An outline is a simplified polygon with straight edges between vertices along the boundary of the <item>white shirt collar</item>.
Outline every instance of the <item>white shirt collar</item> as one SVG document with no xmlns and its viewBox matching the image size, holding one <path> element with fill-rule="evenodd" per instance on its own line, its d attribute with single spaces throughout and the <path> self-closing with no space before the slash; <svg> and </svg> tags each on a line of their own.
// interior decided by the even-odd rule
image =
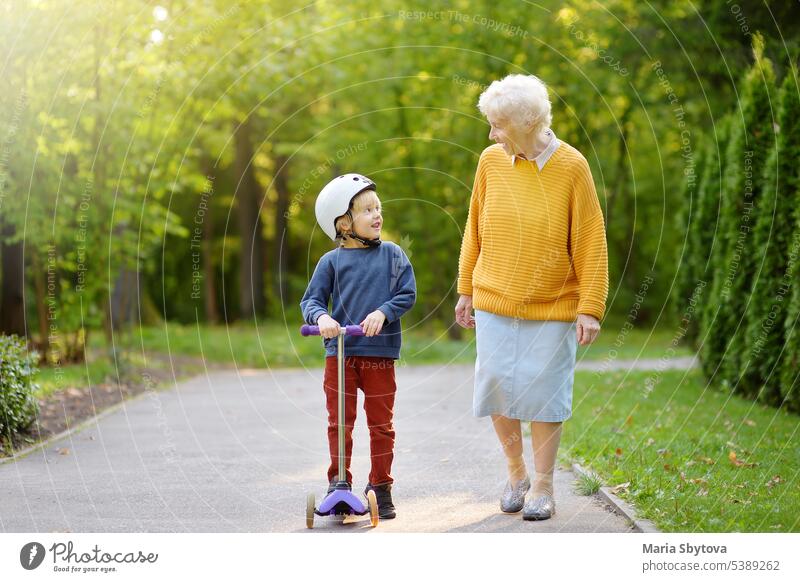
<svg viewBox="0 0 800 582">
<path fill-rule="evenodd" d="M 560 142 L 552 129 L 547 129 L 546 134 L 551 135 L 550 141 L 543 151 L 533 159 L 537 165 L 539 171 L 541 171 L 549 159 L 559 146 Z M 518 156 L 514 154 L 511 158 L 511 165 L 513 167 Z M 519 158 L 525 160 L 527 158 Z"/>
</svg>

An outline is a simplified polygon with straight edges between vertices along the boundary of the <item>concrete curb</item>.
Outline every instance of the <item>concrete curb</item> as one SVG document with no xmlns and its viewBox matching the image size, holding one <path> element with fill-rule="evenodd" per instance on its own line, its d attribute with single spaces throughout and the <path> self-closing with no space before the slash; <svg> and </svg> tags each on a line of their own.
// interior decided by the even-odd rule
<svg viewBox="0 0 800 582">
<path fill-rule="evenodd" d="M 611 492 L 611 488 L 603 485 L 598 492 L 600 497 L 614 508 L 615 512 L 623 516 L 631 523 L 635 530 L 641 533 L 662 533 L 652 521 L 638 518 L 634 507 Z M 572 469 L 575 474 L 598 478 L 590 471 L 585 469 L 577 463 L 573 462 Z"/>
</svg>

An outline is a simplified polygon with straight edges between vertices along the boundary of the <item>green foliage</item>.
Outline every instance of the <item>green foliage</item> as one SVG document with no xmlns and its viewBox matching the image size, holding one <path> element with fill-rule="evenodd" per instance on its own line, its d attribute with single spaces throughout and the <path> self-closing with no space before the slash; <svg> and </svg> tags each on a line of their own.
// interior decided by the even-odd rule
<svg viewBox="0 0 800 582">
<path fill-rule="evenodd" d="M 795 66 L 791 63 L 776 96 L 772 64 L 764 55 L 763 39 L 757 34 L 753 41 L 754 63 L 744 76 L 741 105 L 728 115 L 722 133 L 729 145 L 721 161 L 713 143 L 706 151 L 706 164 L 699 190 L 699 228 L 689 234 L 689 246 L 693 259 L 677 290 L 684 302 L 689 280 L 711 277 L 712 283 L 702 302 L 700 325 L 695 331 L 703 374 L 710 384 L 772 405 L 800 411 L 800 403 L 795 386 L 798 376 L 800 345 L 797 328 L 800 311 L 800 294 L 796 265 L 800 251 L 800 179 L 796 163 L 800 156 L 800 94 Z M 713 194 L 720 189 L 718 225 L 712 227 L 716 201 Z M 708 269 L 699 266 L 709 256 Z M 725 167 L 720 183 L 718 167 Z"/>
<path fill-rule="evenodd" d="M 760 214 L 770 211 L 761 198 L 764 187 L 762 172 L 775 172 L 774 159 L 772 168 L 768 167 L 770 152 L 775 147 L 776 139 L 774 127 L 778 115 L 774 73 L 771 62 L 763 56 L 763 39 L 757 34 L 754 38 L 754 63 L 745 80 L 742 113 L 744 121 L 741 134 L 735 131 L 733 141 L 737 151 L 727 169 L 727 189 L 728 227 L 724 233 L 728 236 L 727 272 L 722 289 L 723 308 L 715 332 L 729 340 L 721 368 L 721 379 L 744 394 L 755 395 L 752 384 L 742 383 L 742 373 L 747 363 L 743 359 L 747 339 L 747 322 L 753 299 L 750 292 L 763 260 L 765 247 L 758 244 L 754 230 Z"/>
<path fill-rule="evenodd" d="M 754 266 L 758 264 L 763 250 L 756 248 L 752 231 L 754 220 L 754 207 L 762 188 L 758 170 L 764 167 L 770 148 L 774 145 L 773 113 L 771 105 L 774 101 L 774 76 L 771 63 L 763 56 L 763 41 L 756 36 L 754 42 L 755 63 L 745 74 L 742 85 L 742 97 L 737 111 L 731 121 L 731 133 L 727 151 L 721 203 L 719 237 L 719 251 L 714 254 L 714 278 L 703 314 L 704 341 L 701 350 L 703 366 L 708 377 L 714 377 L 729 389 L 734 389 L 739 380 L 739 343 L 743 343 L 745 329 L 743 317 L 748 305 Z"/>
<path fill-rule="evenodd" d="M 684 259 L 678 269 L 675 300 L 676 316 L 680 319 L 686 318 L 685 326 L 687 342 L 695 348 L 700 342 L 701 316 L 709 301 L 713 302 L 709 294 L 714 275 L 712 260 L 714 256 L 714 247 L 719 245 L 718 224 L 721 186 L 725 162 L 723 153 L 728 141 L 730 122 L 730 116 L 725 116 L 715 127 L 715 132 L 708 134 L 699 151 L 700 160 L 696 163 L 699 178 L 694 199 L 683 203 L 691 205 L 693 214 L 687 228 L 685 249 L 682 255 Z"/>
<path fill-rule="evenodd" d="M 798 269 L 797 262 L 800 255 L 800 203 L 794 208 L 794 221 L 795 225 L 790 248 L 793 255 L 792 261 L 787 269 L 787 273 L 793 274 L 791 294 L 784 324 L 785 339 L 782 348 L 782 355 L 779 366 L 781 397 L 793 411 L 800 412 L 800 285 L 797 281 L 797 275 Z"/>
<path fill-rule="evenodd" d="M 385 237 L 409 248 L 418 281 L 418 303 L 405 319 L 410 324 L 432 321 L 455 340 L 463 331 L 452 326 L 458 253 L 477 157 L 488 144 L 487 125 L 475 107 L 479 94 L 490 82 L 512 72 L 536 74 L 549 85 L 555 133 L 587 155 L 607 222 L 610 267 L 609 316 L 624 318 L 636 304 L 637 324 L 656 321 L 670 292 L 680 319 L 699 281 L 708 281 L 700 300 L 708 309 L 719 305 L 711 280 L 728 269 L 733 191 L 741 182 L 741 158 L 720 161 L 720 146 L 770 141 L 747 131 L 770 107 L 758 106 L 770 76 L 769 57 L 781 73 L 787 66 L 779 49 L 794 51 L 798 45 L 796 6 L 748 7 L 747 22 L 767 39 L 744 90 L 736 75 L 753 61 L 750 41 L 726 2 L 593 0 L 545 1 L 532 5 L 511 0 L 463 0 L 412 5 L 402 1 L 295 4 L 284 0 L 177 2 L 155 11 L 135 3 L 99 3 L 93 0 L 38 2 L 16 0 L 0 5 L 0 48 L 6 64 L 0 82 L 0 138 L 11 135 L 0 172 L 4 242 L 25 241 L 28 328 L 39 343 L 52 332 L 51 351 L 90 330 L 157 317 L 184 323 L 234 321 L 244 309 L 242 274 L 251 267 L 264 274 L 265 316 L 279 321 L 293 316 L 313 266 L 331 244 L 315 227 L 314 203 L 317 192 L 335 173 L 364 172 L 375 180 L 385 208 Z M 254 229 L 264 240 L 263 256 L 248 264 L 247 222 L 238 220 L 243 196 L 242 168 L 252 169 L 256 192 Z M 707 346 L 714 355 L 703 362 L 715 370 L 735 321 L 725 319 Z M 712 135 L 719 112 L 729 111 L 741 96 L 742 106 L 731 118 L 739 136 Z M 690 344 L 702 341 L 697 314 L 685 330 Z M 250 130 L 247 146 L 239 149 L 233 135 L 245 124 Z M 736 280 L 736 296 L 747 297 L 751 276 Z M 723 215 L 717 222 L 720 173 L 725 176 Z M 652 273 L 652 282 L 639 307 L 638 289 Z"/>
<path fill-rule="evenodd" d="M 28 427 L 35 419 L 38 412 L 38 405 L 34 395 L 38 387 L 33 381 L 38 370 L 35 363 L 36 355 L 29 353 L 24 341 L 15 336 L 0 335 L 0 436 L 9 436 Z"/>
<path fill-rule="evenodd" d="M 800 98 L 795 70 L 791 70 L 782 83 L 779 96 L 778 131 L 776 144 L 771 150 L 761 178 L 764 185 L 758 204 L 757 219 L 753 235 L 756 248 L 763 249 L 763 262 L 756 266 L 747 314 L 746 349 L 742 354 L 741 393 L 756 394 L 764 401 L 776 406 L 782 404 L 780 363 L 784 356 L 793 357 L 785 344 L 785 329 L 783 323 L 786 318 L 786 307 L 790 300 L 792 287 L 797 282 L 789 269 L 798 258 L 791 259 L 792 239 L 796 229 L 793 212 L 800 203 L 800 176 L 797 169 L 797 162 L 800 158 Z"/>
<path fill-rule="evenodd" d="M 711 141 L 707 138 L 699 143 L 698 152 L 694 154 L 693 165 L 684 176 L 680 209 L 676 216 L 676 232 L 684 234 L 683 244 L 677 248 L 676 262 L 677 266 L 676 281 L 673 292 L 673 302 L 674 316 L 679 320 L 689 314 L 689 310 L 697 308 L 697 299 L 693 297 L 699 281 L 704 262 L 702 256 L 705 247 L 700 244 L 705 228 L 705 202 L 709 197 L 705 181 L 706 173 L 705 164 L 713 165 Z M 697 318 L 689 316 L 685 334 L 686 342 L 693 343 L 697 336 Z"/>
</svg>

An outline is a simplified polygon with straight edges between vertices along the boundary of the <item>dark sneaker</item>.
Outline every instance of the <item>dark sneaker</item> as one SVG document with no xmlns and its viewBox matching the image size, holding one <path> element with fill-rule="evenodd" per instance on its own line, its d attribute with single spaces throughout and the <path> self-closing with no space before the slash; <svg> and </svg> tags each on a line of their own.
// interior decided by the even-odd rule
<svg viewBox="0 0 800 582">
<path fill-rule="evenodd" d="M 375 485 L 368 484 L 363 493 L 367 495 L 368 491 L 372 489 L 375 493 L 377 502 L 379 515 L 380 519 L 392 519 L 396 517 L 396 511 L 392 501 L 391 492 L 392 484 Z"/>
<path fill-rule="evenodd" d="M 329 486 L 327 492 L 328 495 L 337 489 L 345 489 L 351 492 L 352 488 L 352 484 L 348 482 L 338 482 L 337 480 L 333 480 L 329 482 Z"/>
</svg>

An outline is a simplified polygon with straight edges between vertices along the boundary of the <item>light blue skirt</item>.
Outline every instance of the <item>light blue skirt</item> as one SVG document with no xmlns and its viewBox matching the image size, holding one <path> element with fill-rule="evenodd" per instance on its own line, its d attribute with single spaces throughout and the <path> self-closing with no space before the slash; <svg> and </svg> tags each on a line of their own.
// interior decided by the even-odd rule
<svg viewBox="0 0 800 582">
<path fill-rule="evenodd" d="M 572 398 L 577 345 L 576 322 L 517 319 L 475 309 L 477 353 L 473 405 L 474 416 L 482 417 L 495 414 L 526 421 L 559 422 L 569 419 L 572 412 Z"/>
</svg>

